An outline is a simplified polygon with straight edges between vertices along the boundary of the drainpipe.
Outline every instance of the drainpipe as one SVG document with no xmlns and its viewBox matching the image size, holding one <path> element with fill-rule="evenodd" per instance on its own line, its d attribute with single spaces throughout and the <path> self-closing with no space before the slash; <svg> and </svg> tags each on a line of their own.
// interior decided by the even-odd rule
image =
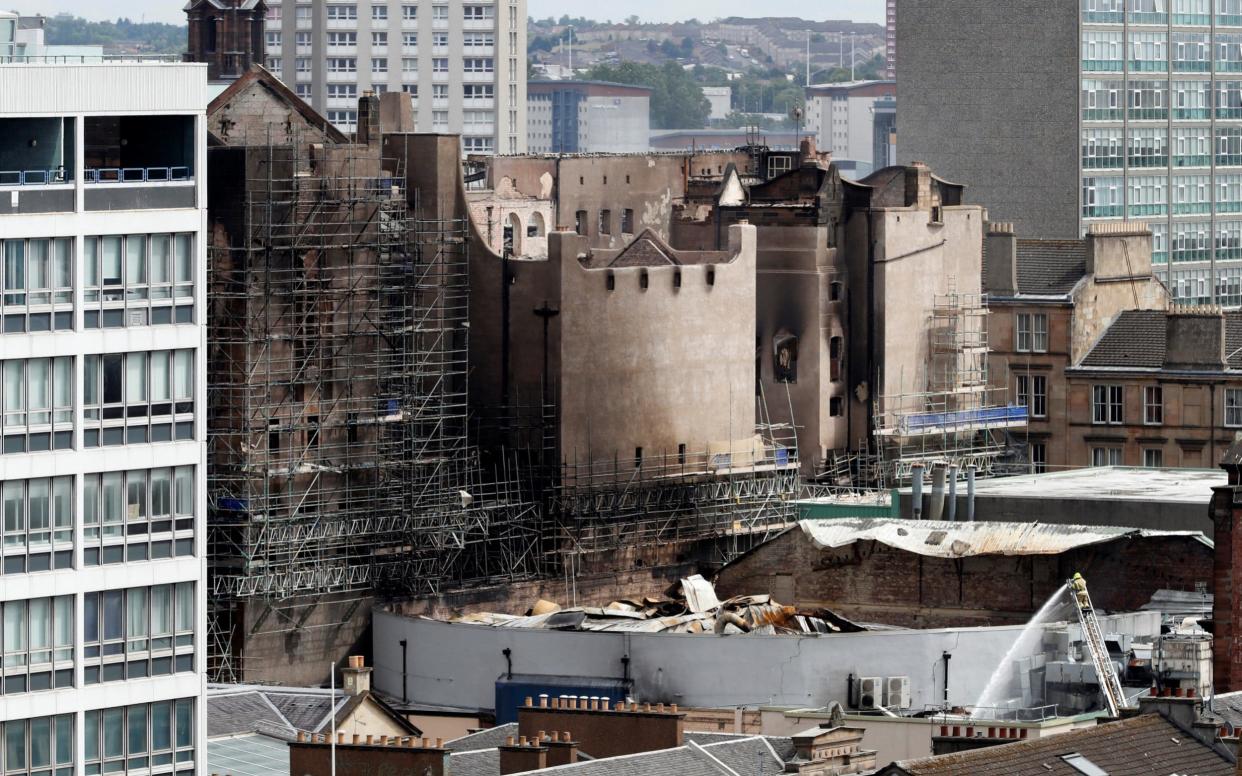
<svg viewBox="0 0 1242 776">
<path fill-rule="evenodd" d="M 944 666 L 944 693 L 943 697 L 945 709 L 949 709 L 949 662 L 952 656 L 947 650 L 942 653 L 942 658 Z"/>
<path fill-rule="evenodd" d="M 974 522 L 975 518 L 975 480 L 976 468 L 973 464 L 967 467 L 967 522 Z"/>
<path fill-rule="evenodd" d="M 948 467 L 948 510 L 947 520 L 951 522 L 955 521 L 956 517 L 957 477 L 957 468 L 954 464 Z"/>
<path fill-rule="evenodd" d="M 913 464 L 911 470 L 912 485 L 911 500 L 911 516 L 914 520 L 918 520 L 922 518 L 923 464 Z"/>
<path fill-rule="evenodd" d="M 407 653 L 408 641 L 402 638 L 399 642 L 402 653 L 402 704 L 408 704 L 407 679 L 408 672 L 407 661 Z"/>
<path fill-rule="evenodd" d="M 946 467 L 944 463 L 938 462 L 932 467 L 932 491 L 928 514 L 929 519 L 935 521 L 941 520 L 943 512 L 945 489 L 945 481 Z"/>
</svg>

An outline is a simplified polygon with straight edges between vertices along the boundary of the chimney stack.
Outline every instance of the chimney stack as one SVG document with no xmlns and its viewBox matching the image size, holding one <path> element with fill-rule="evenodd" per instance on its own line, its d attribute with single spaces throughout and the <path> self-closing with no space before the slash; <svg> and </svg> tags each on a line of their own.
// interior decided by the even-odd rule
<svg viewBox="0 0 1242 776">
<path fill-rule="evenodd" d="M 354 696 L 361 695 L 369 692 L 371 687 L 371 673 L 373 669 L 365 665 L 363 656 L 355 655 L 348 657 L 348 666 L 341 669 L 343 680 L 343 690 L 347 695 Z"/>
<path fill-rule="evenodd" d="M 984 280 L 987 293 L 998 296 L 1012 296 L 1018 294 L 1017 240 L 1013 224 L 1004 222 L 989 223 L 985 241 L 985 250 L 986 260 Z"/>
<path fill-rule="evenodd" d="M 512 737 L 508 737 L 506 745 L 498 747 L 499 755 L 499 771 L 502 776 L 530 771 L 542 770 L 548 767 L 548 755 L 549 749 L 537 740 L 528 740 L 526 736 L 521 736 L 516 743 L 512 742 Z"/>
<path fill-rule="evenodd" d="M 558 765 L 566 765 L 578 762 L 578 743 L 572 739 L 570 732 L 562 731 L 558 737 L 557 731 L 553 731 L 551 736 L 545 744 L 548 748 L 547 761 L 547 767 L 554 767 Z"/>
<path fill-rule="evenodd" d="M 1207 306 L 1178 306 L 1166 314 L 1166 329 L 1165 366 L 1170 369 L 1205 370 L 1220 370 L 1224 368 L 1226 359 L 1225 322 L 1223 311 L 1219 307 Z"/>
</svg>

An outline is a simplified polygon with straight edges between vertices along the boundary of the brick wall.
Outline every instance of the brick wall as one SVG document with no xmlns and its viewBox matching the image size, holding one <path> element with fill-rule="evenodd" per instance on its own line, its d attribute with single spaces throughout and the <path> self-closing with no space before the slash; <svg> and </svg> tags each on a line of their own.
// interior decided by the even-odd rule
<svg viewBox="0 0 1242 776">
<path fill-rule="evenodd" d="M 1210 584 L 1212 572 L 1212 549 L 1190 537 L 1123 539 L 1051 556 L 981 556 L 957 559 L 929 558 L 874 542 L 860 542 L 834 549 L 819 549 L 796 528 L 728 566 L 717 577 L 717 593 L 721 599 L 734 595 L 771 593 L 779 603 L 804 607 L 823 606 L 847 617 L 911 627 L 943 627 L 1026 622 L 1062 582 L 1078 570 L 1087 578 L 1096 606 L 1107 611 L 1137 610 L 1159 588 L 1193 590 L 1198 582 Z"/>
</svg>

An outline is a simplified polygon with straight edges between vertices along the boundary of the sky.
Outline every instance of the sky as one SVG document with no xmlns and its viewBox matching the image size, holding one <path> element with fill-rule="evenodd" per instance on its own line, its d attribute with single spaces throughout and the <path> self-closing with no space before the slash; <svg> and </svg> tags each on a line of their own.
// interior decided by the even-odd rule
<svg viewBox="0 0 1242 776">
<path fill-rule="evenodd" d="M 766 0 L 762 4 L 751 0 L 616 0 L 605 5 L 572 0 L 528 0 L 528 13 L 538 18 L 567 14 L 605 20 L 621 21 L 630 15 L 638 15 L 643 21 L 665 22 L 696 18 L 705 21 L 718 17 L 767 15 L 772 16 L 798 16 L 815 20 L 846 19 L 883 23 L 884 0 Z M 126 15 L 135 20 L 158 21 L 181 24 L 185 21 L 181 0 L 114 0 L 108 3 L 97 0 L 0 0 L 0 8 L 28 14 L 41 13 L 48 15 L 65 12 L 93 20 L 110 19 Z"/>
</svg>

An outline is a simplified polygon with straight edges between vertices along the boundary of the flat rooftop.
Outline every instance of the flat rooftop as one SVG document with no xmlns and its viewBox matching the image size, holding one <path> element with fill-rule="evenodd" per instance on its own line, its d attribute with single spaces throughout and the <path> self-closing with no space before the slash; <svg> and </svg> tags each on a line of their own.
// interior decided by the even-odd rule
<svg viewBox="0 0 1242 776">
<path fill-rule="evenodd" d="M 1206 469 L 1155 469 L 1132 467 L 1097 467 L 1042 474 L 984 479 L 976 481 L 976 496 L 1021 498 L 1159 502 L 1197 504 L 1205 508 L 1211 499 L 1213 487 L 1227 485 L 1227 476 L 1222 470 Z M 959 483 L 958 496 L 964 495 Z M 909 493 L 911 489 L 906 488 L 901 492 Z"/>
</svg>

